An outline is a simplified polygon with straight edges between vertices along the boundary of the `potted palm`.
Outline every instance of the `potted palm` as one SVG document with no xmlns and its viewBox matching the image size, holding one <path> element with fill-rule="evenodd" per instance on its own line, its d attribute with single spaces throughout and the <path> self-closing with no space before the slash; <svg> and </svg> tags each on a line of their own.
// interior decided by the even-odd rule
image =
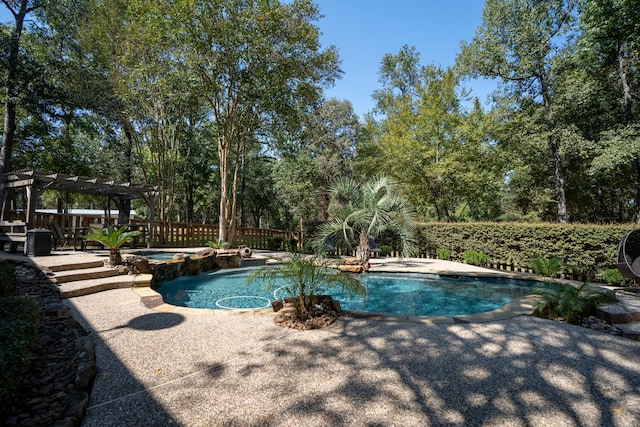
<svg viewBox="0 0 640 427">
<path fill-rule="evenodd" d="M 120 248 L 126 243 L 132 242 L 135 237 L 141 234 L 140 231 L 128 231 L 128 226 L 123 226 L 119 228 L 113 226 L 109 226 L 101 231 L 85 235 L 84 240 L 93 241 L 103 245 L 109 249 L 109 262 L 110 266 L 115 266 L 123 264 Z"/>
</svg>

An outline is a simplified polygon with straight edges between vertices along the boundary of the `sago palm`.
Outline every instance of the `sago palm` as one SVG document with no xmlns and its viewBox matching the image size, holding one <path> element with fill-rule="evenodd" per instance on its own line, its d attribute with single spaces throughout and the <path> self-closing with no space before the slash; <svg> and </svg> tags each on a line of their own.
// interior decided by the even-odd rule
<svg viewBox="0 0 640 427">
<path fill-rule="evenodd" d="M 533 294 L 540 296 L 540 301 L 537 306 L 538 313 L 546 316 L 547 318 L 554 319 L 561 317 L 571 324 L 581 324 L 583 317 L 591 314 L 599 305 L 618 301 L 613 293 L 597 289 L 592 287 L 585 282 L 579 286 L 575 286 L 567 283 L 557 283 L 553 282 L 534 289 Z"/>
<path fill-rule="evenodd" d="M 365 265 L 370 257 L 370 249 L 369 236 L 377 237 L 384 231 L 393 231 L 400 237 L 402 245 L 402 255 L 411 256 L 416 250 L 415 210 L 407 200 L 400 192 L 397 184 L 387 176 L 378 176 L 365 183 L 359 183 L 352 179 L 342 178 L 336 181 L 330 188 L 331 202 L 334 207 L 333 219 L 329 222 L 322 225 L 314 238 L 314 245 L 318 253 L 323 253 L 324 248 L 328 241 L 332 240 L 345 246 L 350 250 L 356 247 L 356 258 L 359 264 Z"/>
<path fill-rule="evenodd" d="M 249 282 L 264 282 L 267 288 L 272 289 L 283 287 L 289 295 L 298 298 L 295 306 L 297 319 L 304 321 L 311 317 L 311 305 L 314 297 L 319 289 L 326 291 L 333 288 L 338 288 L 344 293 L 350 296 L 356 295 L 364 297 L 366 292 L 365 286 L 354 276 L 340 271 L 334 267 L 330 266 L 326 261 L 315 257 L 307 257 L 295 256 L 291 261 L 280 264 L 259 269 L 250 276 Z"/>
<path fill-rule="evenodd" d="M 111 266 L 123 264 L 120 249 L 125 243 L 131 243 L 135 237 L 141 234 L 140 231 L 127 231 L 127 226 L 123 226 L 118 229 L 112 225 L 99 232 L 92 233 L 84 236 L 85 240 L 97 242 L 108 248 L 110 252 L 109 261 Z"/>
</svg>

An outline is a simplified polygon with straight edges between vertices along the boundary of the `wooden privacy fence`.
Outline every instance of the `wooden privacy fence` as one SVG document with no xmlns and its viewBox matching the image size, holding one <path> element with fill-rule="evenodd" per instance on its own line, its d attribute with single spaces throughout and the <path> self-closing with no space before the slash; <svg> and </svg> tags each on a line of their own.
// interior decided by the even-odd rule
<svg viewBox="0 0 640 427">
<path fill-rule="evenodd" d="M 218 226 L 209 224 L 180 223 L 172 222 L 155 222 L 153 232 L 153 247 L 190 247 L 207 246 L 207 243 L 214 241 L 218 238 Z M 285 239 L 297 239 L 297 234 L 280 230 L 240 227 L 236 227 L 234 233 L 233 246 L 248 246 L 254 249 L 268 249 L 267 239 L 271 237 L 279 237 Z M 146 223 L 140 223 L 139 228 L 143 233 L 140 239 L 139 246 L 145 246 L 147 237 L 145 227 Z"/>
<path fill-rule="evenodd" d="M 215 241 L 218 237 L 218 226 L 210 224 L 182 223 L 174 222 L 155 222 L 153 228 L 153 247 L 192 247 L 207 246 L 208 242 Z M 75 233 L 81 231 L 85 232 L 93 225 L 104 227 L 108 225 L 117 225 L 117 216 L 107 219 L 102 215 L 82 215 L 55 213 L 35 213 L 35 228 L 47 228 L 50 222 L 56 222 L 65 233 Z M 281 230 L 240 227 L 236 227 L 234 232 L 233 247 L 248 246 L 254 249 L 269 249 L 267 239 L 271 237 L 279 237 L 283 239 L 298 239 L 298 234 Z M 146 247 L 148 234 L 146 221 L 137 219 L 127 225 L 133 230 L 139 230 L 142 234 L 136 239 L 135 246 L 140 247 Z M 13 219 L 24 219 L 24 213 L 14 214 Z"/>
</svg>

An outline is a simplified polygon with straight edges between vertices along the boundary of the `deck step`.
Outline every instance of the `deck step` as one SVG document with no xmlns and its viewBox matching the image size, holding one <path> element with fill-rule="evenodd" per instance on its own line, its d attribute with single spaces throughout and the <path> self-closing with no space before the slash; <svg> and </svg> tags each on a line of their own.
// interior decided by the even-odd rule
<svg viewBox="0 0 640 427">
<path fill-rule="evenodd" d="M 631 323 L 626 323 L 614 324 L 614 326 L 618 328 L 621 332 L 622 336 L 633 340 L 640 341 L 640 322 L 629 322 Z"/>
<path fill-rule="evenodd" d="M 83 269 L 62 271 L 54 274 L 52 278 L 52 282 L 59 284 L 71 282 L 90 280 L 111 277 L 120 275 L 118 269 L 103 267 L 94 267 Z"/>
<path fill-rule="evenodd" d="M 54 265 L 47 267 L 50 271 L 55 273 L 67 271 L 87 269 L 93 268 L 104 267 L 104 261 L 100 260 L 95 261 L 90 261 L 79 263 L 68 264 Z"/>
<path fill-rule="evenodd" d="M 634 322 L 640 322 L 640 299 L 634 295 L 629 295 L 622 293 L 617 294 L 618 303 L 611 303 L 600 306 L 597 310 L 597 316 L 602 319 L 611 324 L 620 324 Z"/>
<path fill-rule="evenodd" d="M 136 276 L 134 275 L 119 275 L 119 276 L 99 278 L 100 279 L 84 280 L 63 283 L 59 285 L 60 298 L 69 298 L 91 294 L 114 289 L 129 288 L 133 287 Z"/>
</svg>

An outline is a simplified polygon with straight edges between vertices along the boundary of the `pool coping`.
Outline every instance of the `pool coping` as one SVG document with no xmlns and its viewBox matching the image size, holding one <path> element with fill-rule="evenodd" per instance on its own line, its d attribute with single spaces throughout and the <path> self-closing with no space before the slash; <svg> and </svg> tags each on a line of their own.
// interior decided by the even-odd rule
<svg viewBox="0 0 640 427">
<path fill-rule="evenodd" d="M 524 297 L 515 299 L 500 308 L 486 312 L 465 315 L 447 316 L 422 316 L 364 312 L 347 310 L 341 311 L 344 317 L 391 322 L 434 324 L 481 323 L 508 319 L 523 315 L 533 315 L 540 298 L 534 295 L 529 295 Z M 426 269 L 424 265 L 415 265 L 421 263 L 421 259 L 410 259 L 414 267 L 409 267 L 404 263 L 394 264 L 394 259 L 384 259 L 383 263 L 372 258 L 372 265 L 371 272 L 408 273 L 433 274 L 443 277 L 479 277 L 522 280 L 543 281 L 540 277 L 529 274 L 487 269 L 449 261 L 427 260 L 431 263 L 437 262 L 437 265 L 448 267 L 437 271 L 432 268 Z M 217 309 L 182 307 L 163 302 L 162 295 L 149 286 L 145 286 L 146 278 L 141 278 L 133 289 L 141 299 L 142 304 L 147 308 L 160 312 L 196 316 L 227 316 L 250 315 L 266 315 L 275 313 L 272 308 L 240 309 Z"/>
</svg>

